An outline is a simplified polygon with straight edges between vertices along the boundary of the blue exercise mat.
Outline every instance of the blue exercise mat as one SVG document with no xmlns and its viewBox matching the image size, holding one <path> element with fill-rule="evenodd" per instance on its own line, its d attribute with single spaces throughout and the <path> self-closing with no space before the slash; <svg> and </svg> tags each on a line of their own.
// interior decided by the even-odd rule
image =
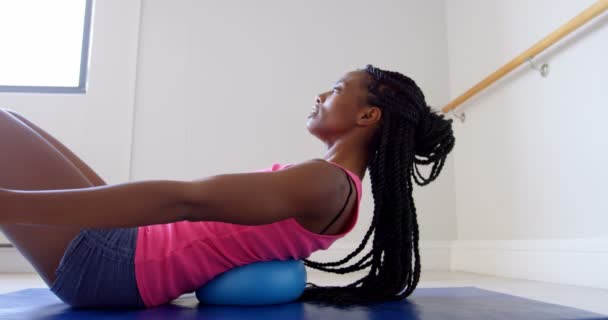
<svg viewBox="0 0 608 320">
<path fill-rule="evenodd" d="M 397 319 L 470 320 L 474 319 L 493 320 L 504 319 L 512 320 L 523 319 L 528 320 L 581 319 L 608 319 L 607 316 L 569 307 L 541 302 L 473 287 L 454 287 L 452 288 L 418 288 L 408 299 L 398 302 L 387 302 L 371 307 L 356 306 L 345 308 L 330 307 L 311 303 L 292 303 L 280 305 L 259 307 L 232 307 L 200 305 L 194 296 L 183 297 L 166 306 L 143 310 L 106 311 L 76 310 L 70 308 L 59 300 L 47 289 L 31 289 L 0 295 L 0 320 L 24 319 L 32 320 L 69 319 L 114 319 L 146 320 L 163 319 L 185 320 L 202 319 L 210 320 L 219 319 L 312 319 L 316 320 L 331 319 L 365 319 L 386 320 Z"/>
</svg>

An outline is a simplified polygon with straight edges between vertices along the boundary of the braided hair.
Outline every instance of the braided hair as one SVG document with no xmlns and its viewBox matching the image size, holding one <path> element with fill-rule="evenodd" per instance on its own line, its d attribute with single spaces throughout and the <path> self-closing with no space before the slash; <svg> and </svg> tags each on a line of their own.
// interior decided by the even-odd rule
<svg viewBox="0 0 608 320">
<path fill-rule="evenodd" d="M 368 65 L 364 70 L 369 76 L 366 84 L 368 92 L 368 103 L 382 109 L 382 118 L 372 140 L 367 170 L 369 170 L 374 202 L 374 213 L 371 225 L 359 246 L 342 260 L 325 263 L 303 260 L 305 265 L 311 268 L 333 273 L 344 274 L 369 268 L 369 273 L 357 281 L 343 287 L 332 286 L 324 287 L 309 283 L 298 300 L 323 302 L 338 305 L 359 304 L 404 299 L 412 293 L 418 284 L 421 268 L 418 244 L 419 234 L 416 209 L 412 195 L 413 188 L 411 176 L 419 186 L 427 185 L 439 175 L 448 154 L 453 148 L 455 141 L 450 120 L 434 112 L 426 103 L 423 93 L 413 80 L 397 72 L 387 71 Z M 372 249 L 360 259 L 348 266 L 344 266 L 363 250 L 373 233 Z M 418 165 L 433 165 L 429 175 L 426 179 L 419 171 Z"/>
</svg>

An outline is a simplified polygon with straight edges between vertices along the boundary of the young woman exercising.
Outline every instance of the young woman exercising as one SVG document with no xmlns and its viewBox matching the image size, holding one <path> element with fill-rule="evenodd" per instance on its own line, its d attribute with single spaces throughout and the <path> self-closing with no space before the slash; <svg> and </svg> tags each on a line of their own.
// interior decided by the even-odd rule
<svg viewBox="0 0 608 320">
<path fill-rule="evenodd" d="M 450 122 L 430 109 L 422 92 L 413 80 L 399 73 L 382 70 L 369 65 L 343 76 L 330 91 L 319 94 L 307 122 L 308 131 L 329 146 L 324 157 L 291 165 L 274 164 L 271 168 L 249 173 L 218 175 L 192 181 L 154 180 L 108 185 L 78 157 L 46 132 L 12 110 L 0 110 L 0 229 L 30 263 L 59 298 L 74 307 L 152 307 L 167 303 L 187 292 L 192 292 L 217 275 L 233 268 L 258 261 L 302 259 L 307 267 L 342 274 L 369 268 L 369 273 L 356 282 L 343 287 L 308 286 L 299 300 L 344 304 L 404 299 L 416 288 L 420 276 L 419 235 L 415 205 L 412 196 L 412 180 L 422 187 L 437 178 L 455 141 Z M 357 220 L 361 193 L 361 182 L 367 169 L 370 175 L 374 205 L 372 222 L 361 243 L 352 253 L 340 261 L 321 263 L 306 260 L 313 251 L 325 249 L 352 230 Z M 373 246 L 369 253 L 348 266 L 344 266 L 363 250 L 373 233 Z M 416 165 L 432 165 L 429 177 L 423 177 Z"/>
</svg>

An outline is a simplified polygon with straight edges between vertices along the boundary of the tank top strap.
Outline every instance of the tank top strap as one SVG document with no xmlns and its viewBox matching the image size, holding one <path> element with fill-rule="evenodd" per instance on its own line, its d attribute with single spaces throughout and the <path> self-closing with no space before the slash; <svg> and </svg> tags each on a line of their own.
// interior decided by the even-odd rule
<svg viewBox="0 0 608 320">
<path fill-rule="evenodd" d="M 347 198 L 341 210 L 326 227 L 322 230 L 320 234 L 325 234 L 326 230 L 333 225 L 342 214 L 346 207 L 349 201 L 352 194 L 352 186 L 351 181 L 352 179 L 349 174 L 342 168 L 340 169 L 344 171 L 346 175 L 347 182 L 349 185 L 349 193 Z"/>
</svg>

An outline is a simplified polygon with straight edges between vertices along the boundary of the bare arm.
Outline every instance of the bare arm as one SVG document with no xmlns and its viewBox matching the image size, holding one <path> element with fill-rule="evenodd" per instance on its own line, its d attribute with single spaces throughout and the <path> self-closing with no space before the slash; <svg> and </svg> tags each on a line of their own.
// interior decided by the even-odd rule
<svg viewBox="0 0 608 320">
<path fill-rule="evenodd" d="M 249 225 L 266 224 L 292 217 L 316 218 L 338 210 L 347 193 L 348 183 L 342 172 L 331 164 L 315 161 L 310 161 L 278 171 L 219 175 L 193 181 L 152 180 L 78 189 L 31 191 L 0 189 L 0 224 L 17 223 L 51 225 L 73 225 L 87 227 L 128 227 L 184 221 L 218 221 Z"/>
<path fill-rule="evenodd" d="M 163 180 L 150 180 L 78 189 L 52 190 L 33 191 L 0 189 L 0 224 L 22 223 L 27 224 L 56 225 L 72 225 L 86 227 L 129 227 L 173 222 L 183 220 L 187 217 L 189 211 L 185 196 L 190 182 Z"/>
</svg>

